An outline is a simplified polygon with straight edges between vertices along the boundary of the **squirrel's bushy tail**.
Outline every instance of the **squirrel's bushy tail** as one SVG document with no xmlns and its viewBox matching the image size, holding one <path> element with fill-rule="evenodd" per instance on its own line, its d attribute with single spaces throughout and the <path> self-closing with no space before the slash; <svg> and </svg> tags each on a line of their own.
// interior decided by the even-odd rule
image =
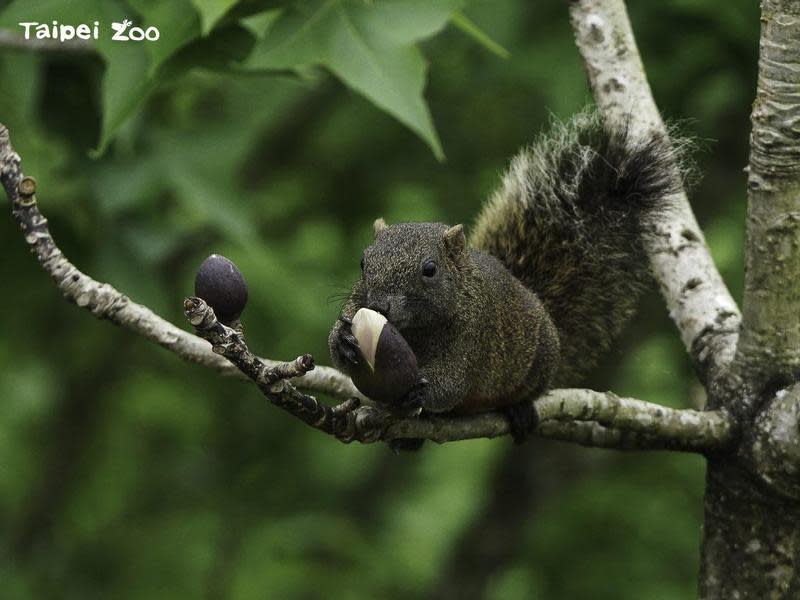
<svg viewBox="0 0 800 600">
<path fill-rule="evenodd" d="M 559 331 L 561 346 L 561 365 L 555 384 L 571 385 L 596 362 L 635 311 L 637 302 L 649 278 L 649 263 L 642 246 L 648 225 L 664 210 L 669 195 L 679 190 L 681 182 L 672 177 L 678 156 L 670 139 L 659 136 L 638 139 L 626 131 L 607 133 L 598 112 L 583 111 L 566 124 L 556 123 L 530 147 L 514 158 L 499 190 L 483 208 L 472 234 L 472 245 L 499 258 L 516 277 L 540 297 Z"/>
</svg>

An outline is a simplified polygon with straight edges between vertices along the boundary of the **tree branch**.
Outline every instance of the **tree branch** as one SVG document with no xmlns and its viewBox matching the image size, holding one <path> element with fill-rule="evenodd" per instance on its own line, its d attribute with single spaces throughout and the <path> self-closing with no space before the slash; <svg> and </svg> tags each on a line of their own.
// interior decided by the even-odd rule
<svg viewBox="0 0 800 600">
<path fill-rule="evenodd" d="M 762 10 L 758 87 L 752 113 L 751 152 L 748 173 L 748 206 L 745 285 L 743 300 L 744 323 L 738 352 L 739 362 L 752 379 L 759 381 L 800 368 L 800 291 L 797 286 L 800 275 L 800 4 L 795 0 L 764 0 Z"/>
<path fill-rule="evenodd" d="M 373 406 L 361 406 L 357 400 L 348 400 L 333 408 L 320 405 L 313 397 L 302 394 L 284 379 L 314 370 L 310 355 L 299 356 L 294 362 L 272 367 L 263 364 L 247 347 L 243 332 L 218 322 L 212 309 L 201 298 L 189 298 L 184 302 L 185 313 L 199 335 L 210 342 L 214 352 L 225 357 L 250 378 L 271 402 L 312 426 L 347 442 L 355 440 L 367 443 L 398 438 L 425 438 L 439 443 L 474 438 L 491 438 L 509 434 L 508 419 L 502 413 L 484 413 L 476 415 L 415 418 L 400 418 Z M 621 398 L 613 394 L 580 389 L 562 389 L 549 392 L 534 401 L 541 421 L 537 434 L 590 446 L 626 449 L 666 449 L 701 452 L 721 449 L 734 437 L 732 423 L 725 413 L 674 409 L 633 399 Z"/>
<path fill-rule="evenodd" d="M 671 209 L 667 218 L 656 225 L 647 247 L 652 268 L 670 313 L 692 358 L 701 379 L 706 380 L 722 373 L 734 357 L 740 320 L 740 313 L 715 266 L 684 191 L 670 198 Z M 608 123 L 627 126 L 635 133 L 657 132 L 666 136 L 666 129 L 654 101 L 641 61 L 623 0 L 572 0 L 570 4 L 570 13 L 577 46 L 581 54 L 595 101 Z M 676 164 L 675 177 L 680 177 Z"/>
<path fill-rule="evenodd" d="M 204 341 L 164 320 L 146 307 L 136 303 L 107 283 L 98 282 L 77 269 L 63 254 L 56 244 L 47 226 L 47 220 L 40 212 L 35 199 L 36 182 L 31 178 L 24 177 L 20 167 L 20 157 L 13 151 L 7 128 L 0 123 L 0 178 L 11 204 L 12 215 L 22 230 L 31 251 L 66 299 L 91 312 L 98 318 L 108 320 L 166 348 L 184 360 L 211 368 L 225 375 L 233 375 L 243 379 L 244 375 L 225 359 L 213 353 Z M 348 378 L 335 369 L 322 367 L 302 379 L 302 388 L 313 392 L 328 394 L 339 397 L 362 397 Z M 278 363 L 264 359 L 265 364 L 274 365 Z"/>
<path fill-rule="evenodd" d="M 12 212 L 32 252 L 66 298 L 100 318 L 106 319 L 163 346 L 185 360 L 213 368 L 224 374 L 238 374 L 253 380 L 270 401 L 312 426 L 345 441 L 371 442 L 401 438 L 427 438 L 439 443 L 478 437 L 495 437 L 509 434 L 507 417 L 497 412 L 478 415 L 399 419 L 376 407 L 361 404 L 361 397 L 347 377 L 334 369 L 315 366 L 308 354 L 288 364 L 258 358 L 247 348 L 242 331 L 219 324 L 211 309 L 200 299 L 187 299 L 184 310 L 200 336 L 211 342 L 211 348 L 203 340 L 170 324 L 146 307 L 133 302 L 110 285 L 95 281 L 72 265 L 55 244 L 35 199 L 36 182 L 22 173 L 19 156 L 13 151 L 7 129 L 0 124 L 0 178 L 10 201 Z M 554 390 L 535 401 L 542 420 L 537 433 L 543 436 L 591 446 L 628 449 L 667 449 L 703 452 L 724 448 L 734 436 L 734 428 L 726 413 L 679 410 L 589 390 Z M 299 391 L 294 384 L 307 391 L 322 393 L 345 400 L 341 405 L 330 407 Z"/>
<path fill-rule="evenodd" d="M 24 37 L 8 30 L 0 29 L 0 48 L 13 50 L 34 51 L 59 52 L 74 53 L 91 53 L 95 51 L 95 48 L 91 41 L 78 39 L 69 40 L 64 42 L 51 39 L 24 39 Z"/>
</svg>

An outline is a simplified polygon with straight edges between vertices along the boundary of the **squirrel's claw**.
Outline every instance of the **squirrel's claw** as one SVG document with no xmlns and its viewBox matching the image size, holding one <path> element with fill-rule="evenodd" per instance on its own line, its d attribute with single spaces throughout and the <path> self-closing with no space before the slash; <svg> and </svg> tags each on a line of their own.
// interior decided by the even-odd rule
<svg viewBox="0 0 800 600">
<path fill-rule="evenodd" d="M 357 340 L 352 334 L 344 330 L 341 335 L 341 340 L 343 344 L 343 349 L 346 354 L 348 359 L 353 365 L 359 365 L 360 348 Z"/>
<path fill-rule="evenodd" d="M 341 341 L 349 348 L 356 351 L 360 351 L 360 347 L 358 342 L 354 335 L 347 331 L 342 331 L 341 336 Z"/>
<path fill-rule="evenodd" d="M 357 351 L 352 348 L 348 346 L 343 345 L 340 349 L 339 353 L 340 361 L 350 367 L 357 367 L 360 363 Z"/>
<path fill-rule="evenodd" d="M 531 401 L 525 401 L 506 407 L 504 410 L 509 421 L 510 431 L 515 444 L 521 444 L 525 442 L 538 425 L 539 421 L 539 416 L 535 406 Z"/>
<path fill-rule="evenodd" d="M 429 382 L 424 378 L 420 378 L 417 382 L 406 394 L 403 398 L 391 407 L 393 413 L 406 417 L 414 417 L 420 414 L 424 405 L 424 400 L 428 392 L 429 386 Z"/>
<path fill-rule="evenodd" d="M 345 369 L 355 367 L 360 364 L 360 348 L 358 342 L 350 329 L 352 321 L 340 315 L 339 320 L 341 324 L 331 341 L 331 352 L 335 362 L 337 362 L 339 367 Z"/>
</svg>

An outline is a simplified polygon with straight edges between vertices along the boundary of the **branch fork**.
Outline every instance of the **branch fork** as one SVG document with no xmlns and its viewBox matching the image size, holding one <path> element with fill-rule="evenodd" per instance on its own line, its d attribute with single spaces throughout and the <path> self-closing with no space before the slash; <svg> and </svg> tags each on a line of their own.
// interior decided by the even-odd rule
<svg viewBox="0 0 800 600">
<path fill-rule="evenodd" d="M 217 318 L 212 308 L 202 298 L 190 297 L 184 300 L 184 313 L 198 335 L 210 343 L 212 351 L 228 360 L 247 377 L 252 380 L 270 401 L 312 427 L 329 434 L 346 443 L 356 440 L 366 442 L 381 439 L 385 431 L 385 420 L 373 414 L 357 414 L 359 408 L 369 408 L 368 413 L 377 412 L 371 407 L 362 407 L 360 399 L 354 397 L 332 407 L 320 403 L 312 396 L 300 392 L 287 380 L 302 377 L 316 368 L 311 354 L 304 354 L 289 362 L 279 362 L 268 365 L 250 351 L 244 339 L 244 333 L 240 323 L 234 323 L 234 327 L 223 324 Z"/>
</svg>

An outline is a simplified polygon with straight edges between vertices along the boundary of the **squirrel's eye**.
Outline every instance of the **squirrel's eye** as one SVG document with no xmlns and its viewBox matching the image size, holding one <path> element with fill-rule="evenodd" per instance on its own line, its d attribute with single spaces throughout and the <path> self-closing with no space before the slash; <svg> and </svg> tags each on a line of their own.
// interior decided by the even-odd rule
<svg viewBox="0 0 800 600">
<path fill-rule="evenodd" d="M 363 255 L 362 256 L 360 260 L 360 268 L 362 273 L 364 272 L 365 268 L 365 259 Z"/>
<path fill-rule="evenodd" d="M 426 277 L 433 277 L 437 271 L 437 265 L 433 260 L 429 260 L 422 264 L 422 275 Z"/>
</svg>

